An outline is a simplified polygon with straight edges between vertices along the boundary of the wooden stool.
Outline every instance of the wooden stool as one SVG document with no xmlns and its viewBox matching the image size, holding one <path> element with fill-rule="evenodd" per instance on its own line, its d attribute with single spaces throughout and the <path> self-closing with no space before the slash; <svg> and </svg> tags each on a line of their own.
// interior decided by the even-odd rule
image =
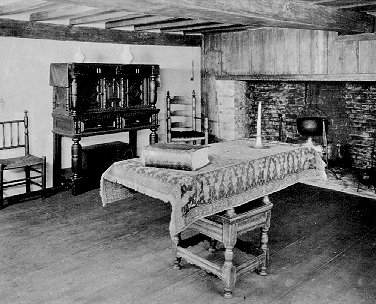
<svg viewBox="0 0 376 304">
<path fill-rule="evenodd" d="M 224 298 L 231 298 L 233 295 L 233 290 L 237 276 L 248 271 L 258 270 L 260 275 L 266 275 L 266 268 L 268 261 L 268 237 L 267 233 L 270 226 L 270 221 L 272 205 L 267 195 L 261 200 L 256 200 L 235 208 L 229 209 L 225 212 L 217 214 L 198 220 L 189 227 L 210 239 L 210 246 L 209 250 L 194 251 L 198 244 L 196 235 L 182 241 L 180 234 L 176 235 L 176 260 L 174 264 L 174 268 L 181 269 L 181 258 L 183 258 L 189 263 L 194 264 L 222 279 L 225 285 L 224 290 Z M 261 227 L 260 245 L 254 246 L 241 240 L 238 240 L 238 236 Z M 246 259 L 242 261 L 236 261 L 234 251 L 236 242 L 238 250 L 246 253 Z M 224 254 L 219 254 L 216 245 L 217 241 L 223 243 L 224 249 Z M 222 260 L 217 258 L 220 256 Z M 218 263 L 219 260 L 223 264 Z"/>
</svg>

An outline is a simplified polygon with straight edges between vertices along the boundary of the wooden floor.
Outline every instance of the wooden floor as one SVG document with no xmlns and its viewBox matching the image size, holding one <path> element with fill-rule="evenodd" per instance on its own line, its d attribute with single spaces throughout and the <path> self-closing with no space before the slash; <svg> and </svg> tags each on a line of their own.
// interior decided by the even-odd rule
<svg viewBox="0 0 376 304">
<path fill-rule="evenodd" d="M 272 226 L 270 232 L 270 263 L 268 276 L 262 278 L 252 271 L 238 278 L 233 299 L 226 300 L 221 296 L 222 284 L 219 279 L 193 266 L 185 264 L 181 270 L 172 270 L 173 254 L 168 228 L 171 209 L 169 205 L 136 193 L 133 198 L 101 208 L 98 189 L 73 198 L 69 192 L 60 193 L 42 201 L 38 199 L 9 206 L 0 212 L 0 303 L 34 303 L 99 303 L 161 303 L 193 303 L 197 304 L 220 303 L 376 303 L 376 201 L 306 185 L 299 184 L 271 196 L 274 206 L 272 212 Z"/>
</svg>

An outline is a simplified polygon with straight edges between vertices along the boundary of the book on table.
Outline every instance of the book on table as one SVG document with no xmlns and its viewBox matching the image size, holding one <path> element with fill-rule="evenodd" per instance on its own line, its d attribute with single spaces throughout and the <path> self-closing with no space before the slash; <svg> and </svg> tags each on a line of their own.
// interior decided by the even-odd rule
<svg viewBox="0 0 376 304">
<path fill-rule="evenodd" d="M 174 169 L 195 171 L 203 167 L 209 163 L 208 151 L 210 147 L 196 145 L 172 143 L 158 143 L 147 146 L 143 149 L 141 157 L 144 165 L 149 166 Z"/>
</svg>

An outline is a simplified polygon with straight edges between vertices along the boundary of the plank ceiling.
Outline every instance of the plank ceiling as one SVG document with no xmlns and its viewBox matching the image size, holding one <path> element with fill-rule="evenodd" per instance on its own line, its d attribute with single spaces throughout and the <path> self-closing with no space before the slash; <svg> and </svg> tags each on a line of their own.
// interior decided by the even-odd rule
<svg viewBox="0 0 376 304">
<path fill-rule="evenodd" d="M 357 33 L 374 32 L 374 20 L 376 13 L 376 1 L 366 0 L 222 0 L 67 0 L 30 0 L 26 1 L 12 0 L 0 0 L 0 19 L 20 20 L 34 23 L 47 23 L 68 25 L 74 27 L 89 27 L 137 32 L 170 33 L 181 35 L 197 35 L 214 32 L 233 31 L 263 27 L 276 27 L 310 29 L 319 29 L 347 33 Z"/>
</svg>

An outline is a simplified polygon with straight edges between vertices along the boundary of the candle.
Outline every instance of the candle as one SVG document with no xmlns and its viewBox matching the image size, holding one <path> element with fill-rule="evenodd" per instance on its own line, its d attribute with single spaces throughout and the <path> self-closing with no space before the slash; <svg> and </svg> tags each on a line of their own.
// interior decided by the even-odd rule
<svg viewBox="0 0 376 304">
<path fill-rule="evenodd" d="M 257 137 L 261 137 L 261 101 L 259 101 L 258 106 L 257 122 Z"/>
<path fill-rule="evenodd" d="M 259 101 L 258 105 L 257 122 L 257 130 L 255 146 L 257 148 L 262 148 L 261 130 L 261 101 Z"/>
</svg>

